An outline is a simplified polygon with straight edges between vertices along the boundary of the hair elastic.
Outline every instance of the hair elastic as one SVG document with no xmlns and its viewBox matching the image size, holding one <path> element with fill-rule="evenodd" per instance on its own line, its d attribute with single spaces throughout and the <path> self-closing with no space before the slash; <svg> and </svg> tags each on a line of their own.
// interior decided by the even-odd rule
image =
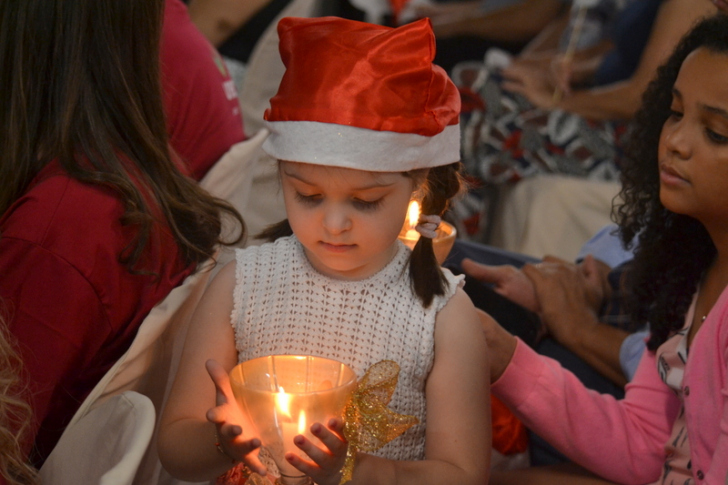
<svg viewBox="0 0 728 485">
<path fill-rule="evenodd" d="M 438 236 L 436 231 L 441 222 L 441 217 L 437 215 L 421 215 L 416 226 L 415 225 L 415 230 L 423 237 L 431 239 L 434 239 Z"/>
</svg>

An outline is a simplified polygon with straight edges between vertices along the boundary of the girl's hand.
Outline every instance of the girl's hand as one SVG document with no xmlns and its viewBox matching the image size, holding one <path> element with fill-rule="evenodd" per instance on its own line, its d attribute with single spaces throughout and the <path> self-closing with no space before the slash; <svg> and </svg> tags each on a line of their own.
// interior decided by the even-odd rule
<svg viewBox="0 0 728 485">
<path fill-rule="evenodd" d="M 310 429 L 312 434 L 318 438 L 324 444 L 324 448 L 320 448 L 315 445 L 303 435 L 299 435 L 294 438 L 294 444 L 308 455 L 312 461 L 307 461 L 293 453 L 287 453 L 285 457 L 288 462 L 296 468 L 313 479 L 317 485 L 338 485 L 341 479 L 341 471 L 345 461 L 348 444 L 343 435 L 344 424 L 342 420 L 333 418 L 328 422 L 328 429 L 319 423 L 314 423 Z"/>
<path fill-rule="evenodd" d="M 216 391 L 216 406 L 208 410 L 206 416 L 207 420 L 214 424 L 216 428 L 219 449 L 232 460 L 241 462 L 252 471 L 265 477 L 267 471 L 266 467 L 260 462 L 257 451 L 262 444 L 258 438 L 246 438 L 243 434 L 243 427 L 244 417 L 233 395 L 228 374 L 222 366 L 214 360 L 210 359 L 206 363 L 206 368 L 215 385 Z"/>
</svg>

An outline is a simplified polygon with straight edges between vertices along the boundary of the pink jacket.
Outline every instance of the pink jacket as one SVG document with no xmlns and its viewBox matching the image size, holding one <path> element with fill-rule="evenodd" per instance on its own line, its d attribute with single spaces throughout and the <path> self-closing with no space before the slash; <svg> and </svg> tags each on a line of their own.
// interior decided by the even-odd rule
<svg viewBox="0 0 728 485">
<path fill-rule="evenodd" d="M 678 397 L 659 379 L 654 352 L 645 352 L 634 379 L 627 385 L 625 398 L 621 400 L 589 390 L 572 374 L 561 367 L 556 361 L 539 355 L 519 340 L 514 356 L 503 375 L 492 386 L 493 393 L 510 407 L 527 426 L 546 439 L 574 461 L 609 480 L 627 484 L 648 484 L 658 480 L 665 457 L 664 445 L 670 437 L 673 423 L 680 409 Z M 728 290 L 724 290 L 692 342 L 683 380 L 687 423 L 693 474 L 697 484 L 725 485 L 728 469 Z M 686 318 L 692 318 L 692 307 Z"/>
</svg>

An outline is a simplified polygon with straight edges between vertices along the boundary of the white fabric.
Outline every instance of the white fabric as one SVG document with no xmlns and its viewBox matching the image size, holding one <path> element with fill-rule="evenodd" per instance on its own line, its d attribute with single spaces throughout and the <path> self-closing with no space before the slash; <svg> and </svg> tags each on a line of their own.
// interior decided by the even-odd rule
<svg viewBox="0 0 728 485">
<path fill-rule="evenodd" d="M 265 123 L 271 133 L 263 145 L 263 150 L 273 158 L 314 164 L 383 172 L 400 172 L 449 164 L 460 160 L 460 125 L 447 126 L 443 131 L 433 136 L 426 136 L 410 133 L 400 133 L 388 131 L 380 131 L 336 124 L 307 121 L 277 121 Z"/>
<path fill-rule="evenodd" d="M 251 138 L 233 145 L 227 153 L 217 162 L 213 166 L 199 183 L 200 186 L 214 196 L 227 201 L 240 213 L 247 222 L 246 214 L 250 203 L 256 167 L 265 156 L 261 146 L 268 135 L 267 129 L 261 129 Z M 223 219 L 223 229 L 222 234 L 225 239 L 230 239 L 237 234 L 237 226 L 232 219 Z"/>
<path fill-rule="evenodd" d="M 247 132 L 256 132 L 264 127 L 263 115 L 265 110 L 269 107 L 269 100 L 277 93 L 278 87 L 285 71 L 285 67 L 279 55 L 277 28 L 278 21 L 284 17 L 315 17 L 320 7 L 321 0 L 292 0 L 288 5 L 267 28 L 256 44 L 250 56 L 245 75 L 239 90 L 239 98 L 244 125 Z"/>
<path fill-rule="evenodd" d="M 177 368 L 191 315 L 199 300 L 210 277 L 212 261 L 200 266 L 206 268 L 188 277 L 161 302 L 155 306 L 142 323 L 132 344 L 127 351 L 104 376 L 81 405 L 64 432 L 59 442 L 41 469 L 41 475 L 49 478 L 43 483 L 64 485 L 70 483 L 86 484 L 99 483 L 96 479 L 100 471 L 113 469 L 117 466 L 119 454 L 128 446 L 127 452 L 134 455 L 141 444 L 133 440 L 122 442 L 117 449 L 98 446 L 91 454 L 78 444 L 78 437 L 97 443 L 115 439 L 106 428 L 114 423 L 124 427 L 130 418 L 119 404 L 107 404 L 126 391 L 134 391 L 148 400 L 153 406 L 151 413 L 152 419 L 137 421 L 152 438 L 151 446 L 146 446 L 141 461 L 129 459 L 123 467 L 125 476 L 133 477 L 133 483 L 147 485 L 163 483 L 173 485 L 180 485 L 188 483 L 171 478 L 161 467 L 156 448 L 156 429 L 153 414 L 160 414 L 169 393 Z M 57 480 L 55 471 L 60 467 L 75 468 L 78 474 L 88 473 L 84 479 L 69 481 Z M 132 398 L 132 402 L 136 405 L 144 400 Z M 100 407 L 107 411 L 96 413 Z M 150 415 L 142 407 L 143 414 Z M 107 482 L 115 484 L 128 482 Z M 151 442 L 147 436 L 146 443 Z"/>
<path fill-rule="evenodd" d="M 256 157 L 261 154 L 260 148 L 268 134 L 267 130 L 261 129 L 251 138 L 233 145 L 219 161 L 215 163 L 198 184 L 214 196 L 228 200 L 235 205 L 243 206 L 247 201 L 252 180 L 250 173 L 250 169 Z"/>
<path fill-rule="evenodd" d="M 90 484 L 107 485 L 121 485 L 132 484 L 137 469 L 151 440 L 155 419 L 154 405 L 148 397 L 133 391 L 127 391 L 111 398 L 82 417 L 65 433 L 46 461 L 40 472 L 40 477 L 44 485 Z M 83 464 L 79 463 L 79 457 L 85 457 Z"/>
<path fill-rule="evenodd" d="M 583 244 L 605 225 L 609 224 L 613 198 L 617 197 L 621 186 L 616 182 L 600 182 L 573 177 L 552 175 L 540 175 L 520 181 L 500 195 L 497 202 L 490 243 L 501 248 L 539 258 L 549 254 L 570 261 L 574 260 Z"/>
<path fill-rule="evenodd" d="M 434 355 L 434 326 L 437 313 L 455 292 L 461 279 L 444 270 L 450 286 L 445 296 L 435 298 L 432 305 L 426 309 L 411 289 L 408 266 L 410 251 L 400 241 L 397 255 L 384 269 L 367 279 L 356 281 L 336 280 L 320 274 L 309 263 L 299 242 L 292 236 L 265 245 L 237 251 L 236 285 L 231 320 L 234 329 L 239 361 L 275 354 L 306 354 L 336 359 L 352 367 L 360 379 L 370 366 L 384 359 L 395 360 L 401 367 L 398 385 L 390 406 L 398 413 L 417 416 L 421 422 L 376 453 L 389 459 L 404 460 L 422 459 L 424 455 L 425 407 L 425 383 L 432 366 Z"/>
</svg>

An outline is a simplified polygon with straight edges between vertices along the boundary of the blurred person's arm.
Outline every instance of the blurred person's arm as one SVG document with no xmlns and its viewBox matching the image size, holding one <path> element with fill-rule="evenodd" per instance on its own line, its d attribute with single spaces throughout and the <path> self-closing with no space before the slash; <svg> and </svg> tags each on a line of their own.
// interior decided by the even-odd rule
<svg viewBox="0 0 728 485">
<path fill-rule="evenodd" d="M 190 0 L 188 9 L 191 18 L 203 34 L 214 46 L 219 47 L 233 34 L 271 0 Z"/>
<path fill-rule="evenodd" d="M 693 25 L 699 19 L 715 13 L 717 9 L 708 2 L 696 2 L 692 0 L 667 0 L 660 7 L 648 40 L 636 70 L 628 80 L 594 88 L 574 91 L 571 95 L 559 99 L 553 95 L 553 83 L 548 82 L 542 77 L 534 77 L 532 73 L 522 69 L 512 69 L 505 72 L 509 80 L 502 86 L 506 89 L 522 94 L 528 98 L 535 106 L 547 109 L 560 109 L 575 113 L 589 119 L 630 119 L 639 107 L 642 94 L 657 71 L 657 67 L 665 61 L 681 38 Z"/>
<path fill-rule="evenodd" d="M 544 56 L 551 58 L 558 52 L 561 38 L 565 30 L 568 28 L 570 19 L 570 9 L 564 8 L 562 12 L 547 25 L 522 49 L 517 58 L 519 60 L 524 60 L 540 58 Z"/>
<path fill-rule="evenodd" d="M 555 18 L 564 10 L 564 3 L 560 0 L 527 0 L 523 2 L 493 11 L 481 12 L 480 7 L 480 2 L 465 2 L 466 9 L 435 16 L 430 15 L 435 35 L 439 38 L 443 38 L 461 35 L 468 35 L 480 37 L 500 42 L 526 43 L 537 35 Z"/>
</svg>

